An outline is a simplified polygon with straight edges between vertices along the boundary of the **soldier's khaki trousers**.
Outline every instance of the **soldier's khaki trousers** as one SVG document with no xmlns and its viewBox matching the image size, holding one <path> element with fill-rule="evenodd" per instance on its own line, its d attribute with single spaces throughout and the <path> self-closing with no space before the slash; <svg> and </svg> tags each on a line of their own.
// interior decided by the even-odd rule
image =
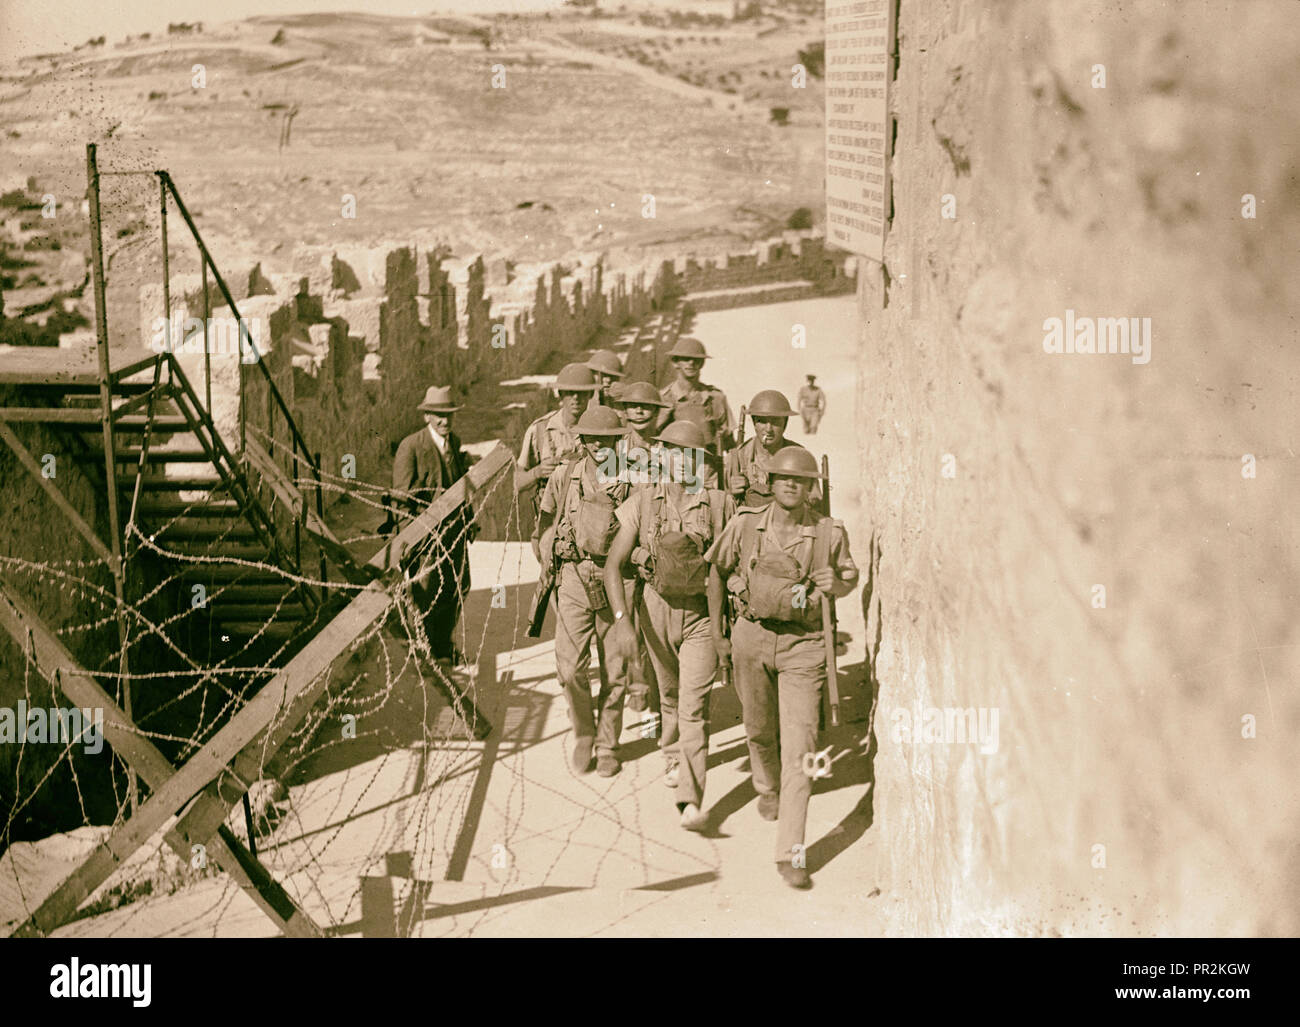
<svg viewBox="0 0 1300 1027">
<path fill-rule="evenodd" d="M 602 675 L 599 693 L 593 705 L 589 674 L 591 641 L 595 637 L 598 649 L 602 654 L 604 639 L 614 620 L 608 606 L 594 612 L 575 563 L 561 563 L 559 579 L 555 594 L 556 618 L 555 653 L 558 679 L 566 697 L 575 739 L 594 739 L 595 755 L 615 754 L 621 732 L 626 682 L 622 680 L 608 680 Z"/>
<path fill-rule="evenodd" d="M 804 770 L 805 754 L 816 754 L 821 693 L 826 677 L 822 633 L 791 626 L 772 629 L 746 618 L 737 618 L 732 631 L 732 655 L 738 692 L 741 699 L 754 787 L 759 795 L 779 795 L 776 862 L 790 860 L 803 851 L 807 811 L 813 780 Z"/>
<path fill-rule="evenodd" d="M 669 602 L 648 585 L 644 588 L 638 613 L 642 632 L 658 684 L 661 713 L 661 748 L 666 756 L 678 760 L 680 769 L 675 801 L 680 809 L 690 802 L 702 807 L 707 764 L 709 696 L 717 668 L 717 655 L 714 647 L 705 598 Z"/>
</svg>

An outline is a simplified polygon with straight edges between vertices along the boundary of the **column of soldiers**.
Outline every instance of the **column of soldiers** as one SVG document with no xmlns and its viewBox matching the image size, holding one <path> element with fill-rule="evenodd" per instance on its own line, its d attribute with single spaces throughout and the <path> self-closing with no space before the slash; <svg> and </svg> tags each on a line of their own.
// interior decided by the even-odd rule
<svg viewBox="0 0 1300 1027">
<path fill-rule="evenodd" d="M 557 676 L 566 697 L 574 734 L 571 758 L 574 771 L 612 777 L 620 772 L 618 746 L 625 702 L 636 711 L 658 708 L 665 784 L 672 789 L 682 828 L 704 831 L 710 696 L 717 671 L 731 672 L 741 701 L 759 815 L 777 823 L 776 865 L 781 878 L 797 889 L 811 886 L 804 857 L 804 835 L 811 784 L 807 758 L 816 753 L 821 694 L 826 682 L 824 601 L 851 593 L 859 579 L 843 525 L 816 511 L 821 473 L 813 454 L 783 438 L 789 417 L 797 415 L 781 392 L 765 389 L 749 404 L 754 436 L 737 447 L 737 425 L 724 393 L 700 380 L 707 353 L 697 339 L 681 338 L 669 355 L 677 376 L 662 392 L 648 382 L 627 382 L 616 354 L 598 350 L 586 364 L 569 364 L 555 379 L 560 408 L 529 425 L 519 457 L 515 484 L 520 493 L 537 489 L 534 551 L 555 592 Z M 603 667 L 594 696 L 589 673 L 593 640 Z"/>
</svg>

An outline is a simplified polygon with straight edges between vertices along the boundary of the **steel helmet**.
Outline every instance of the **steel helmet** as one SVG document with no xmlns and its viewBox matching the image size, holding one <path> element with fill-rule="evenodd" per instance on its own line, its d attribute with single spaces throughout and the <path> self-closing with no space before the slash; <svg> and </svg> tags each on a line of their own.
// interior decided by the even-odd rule
<svg viewBox="0 0 1300 1027">
<path fill-rule="evenodd" d="M 790 445 L 781 449 L 771 458 L 766 469 L 769 476 L 788 476 L 820 479 L 824 476 L 820 472 L 816 458 L 807 449 L 797 445 Z"/>
<path fill-rule="evenodd" d="M 695 422 L 688 420 L 674 420 L 663 429 L 656 440 L 663 444 L 685 449 L 696 449 L 707 450 L 710 445 L 710 440 L 704 429 Z"/>
<path fill-rule="evenodd" d="M 586 362 L 586 366 L 594 372 L 619 377 L 623 377 L 625 373 L 620 360 L 616 354 L 609 350 L 602 349 L 593 352 Z"/>
<path fill-rule="evenodd" d="M 680 337 L 668 354 L 668 358 L 687 358 L 704 360 L 708 358 L 705 348 L 697 339 L 690 337 Z"/>
<path fill-rule="evenodd" d="M 670 405 L 663 400 L 658 390 L 651 383 L 643 381 L 625 383 L 619 391 L 616 401 L 621 405 L 636 405 L 666 408 Z"/>
<path fill-rule="evenodd" d="M 598 387 L 593 372 L 585 364 L 577 363 L 570 363 L 561 369 L 555 380 L 554 387 L 555 391 L 582 392 L 595 391 Z"/>
<path fill-rule="evenodd" d="M 791 409 L 786 396 L 781 392 L 774 390 L 765 390 L 756 394 L 747 408 L 750 417 L 787 417 L 796 416 L 797 412 Z"/>
<path fill-rule="evenodd" d="M 579 418 L 576 427 L 576 433 L 580 436 L 607 437 L 623 436 L 629 431 L 622 423 L 617 413 L 609 407 L 598 405 L 588 406 Z"/>
</svg>

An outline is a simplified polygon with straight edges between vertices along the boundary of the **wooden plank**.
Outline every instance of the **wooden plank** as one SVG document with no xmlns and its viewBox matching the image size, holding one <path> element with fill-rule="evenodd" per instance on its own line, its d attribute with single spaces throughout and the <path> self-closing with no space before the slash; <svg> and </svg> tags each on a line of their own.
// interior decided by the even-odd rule
<svg viewBox="0 0 1300 1027">
<path fill-rule="evenodd" d="M 325 690 L 333 663 L 357 646 L 357 638 L 388 613 L 393 597 L 375 581 L 365 588 L 198 751 L 157 789 L 129 820 L 122 824 L 77 868 L 47 896 L 30 920 L 37 925 L 64 923 L 113 870 L 158 831 L 169 817 L 205 786 L 207 802 L 199 802 L 202 821 L 191 811 L 175 827 L 190 843 L 206 843 L 268 759 L 283 745 Z M 397 568 L 402 553 L 425 538 L 474 491 L 513 464 L 513 456 L 500 444 L 438 498 L 370 561 L 372 566 Z M 220 790 L 223 779 L 229 779 L 238 793 L 232 801 Z M 202 822 L 202 831 L 195 830 L 195 822 Z"/>
<path fill-rule="evenodd" d="M 0 577 L 0 625 L 7 630 L 34 665 L 38 673 L 67 696 L 77 707 L 104 710 L 103 737 L 117 754 L 152 788 L 161 787 L 175 772 L 175 768 L 147 737 L 140 733 L 89 672 L 85 670 L 8 583 Z M 320 930 L 263 868 L 260 876 L 248 863 L 252 858 L 233 835 L 222 828 L 211 841 L 212 859 L 238 882 L 287 936 L 320 936 Z M 174 827 L 166 836 L 167 842 L 180 858 L 188 862 L 192 857 L 192 847 Z M 34 918 L 19 928 L 22 933 L 51 930 L 59 924 L 39 923 Z"/>
<path fill-rule="evenodd" d="M 0 407 L 0 421 L 9 422 L 72 424 L 82 424 L 98 426 L 101 417 L 99 409 L 85 408 L 51 407 Z"/>
<path fill-rule="evenodd" d="M 97 387 L 99 382 L 97 356 L 93 347 L 76 348 L 34 347 L 23 346 L 0 352 L 0 385 L 58 385 L 71 384 Z"/>
<path fill-rule="evenodd" d="M 15 453 L 21 463 L 98 555 L 109 564 L 111 570 L 116 564 L 116 558 L 91 527 L 51 480 L 45 477 L 40 466 L 9 426 L 0 419 L 0 436 Z"/>
</svg>

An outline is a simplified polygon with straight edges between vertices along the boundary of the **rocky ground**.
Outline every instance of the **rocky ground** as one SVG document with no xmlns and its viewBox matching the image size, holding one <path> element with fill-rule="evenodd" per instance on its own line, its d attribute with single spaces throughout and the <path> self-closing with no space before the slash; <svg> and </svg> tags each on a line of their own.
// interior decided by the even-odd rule
<svg viewBox="0 0 1300 1027">
<path fill-rule="evenodd" d="M 85 143 L 97 142 L 103 171 L 169 169 L 221 267 L 273 261 L 299 243 L 348 246 L 411 243 L 521 262 L 562 259 L 573 252 L 708 242 L 734 245 L 781 230 L 798 207 L 821 211 L 822 86 L 816 66 L 802 88 L 792 86 L 791 66 L 820 38 L 820 25 L 798 10 L 732 22 L 715 3 L 709 13 L 632 8 L 619 14 L 574 7 L 538 15 L 395 18 L 355 14 L 267 17 L 113 41 L 64 54 L 25 58 L 0 69 L 0 185 L 13 190 L 34 176 L 37 194 L 56 196 L 59 218 L 84 239 Z M 109 325 L 137 324 L 129 309 L 142 283 L 158 279 L 158 181 L 143 175 L 103 179 L 104 229 L 110 272 Z M 195 256 L 173 231 L 173 271 L 198 270 Z M 84 265 L 41 276 L 46 287 L 65 288 L 84 278 Z M 773 107 L 789 108 L 789 125 L 774 122 Z M 9 240 L 16 248 L 27 244 L 14 224 Z"/>
</svg>

